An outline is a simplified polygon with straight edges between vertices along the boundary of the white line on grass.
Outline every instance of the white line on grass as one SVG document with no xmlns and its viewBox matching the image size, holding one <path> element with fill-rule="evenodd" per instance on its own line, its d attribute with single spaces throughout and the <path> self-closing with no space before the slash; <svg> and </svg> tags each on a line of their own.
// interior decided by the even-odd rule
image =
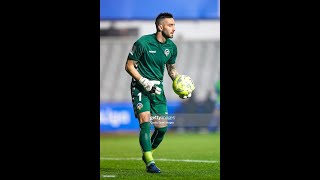
<svg viewBox="0 0 320 180">
<path fill-rule="evenodd" d="M 115 175 L 102 175 L 102 177 L 115 177 Z"/>
<path fill-rule="evenodd" d="M 170 162 L 168 161 L 175 162 L 189 162 L 204 163 L 219 163 L 219 161 L 215 161 L 203 160 L 197 160 L 181 159 L 154 159 L 157 161 L 165 161 Z M 131 160 L 142 161 L 142 159 L 140 158 L 114 158 L 100 157 L 100 160 Z"/>
</svg>

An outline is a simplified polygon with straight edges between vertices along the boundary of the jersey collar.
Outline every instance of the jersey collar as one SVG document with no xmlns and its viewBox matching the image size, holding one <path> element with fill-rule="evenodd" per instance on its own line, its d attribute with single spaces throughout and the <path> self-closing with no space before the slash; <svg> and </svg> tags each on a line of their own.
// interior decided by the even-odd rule
<svg viewBox="0 0 320 180">
<path fill-rule="evenodd" d="M 168 44 L 169 39 L 168 39 L 163 43 L 159 42 L 156 37 L 156 33 L 153 33 L 152 36 L 154 37 L 155 43 L 162 45 Z"/>
</svg>

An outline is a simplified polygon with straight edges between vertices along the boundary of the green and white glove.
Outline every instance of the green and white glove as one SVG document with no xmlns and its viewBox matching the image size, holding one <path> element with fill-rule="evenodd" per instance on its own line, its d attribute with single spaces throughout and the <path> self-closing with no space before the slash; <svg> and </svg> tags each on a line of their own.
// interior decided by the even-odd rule
<svg viewBox="0 0 320 180">
<path fill-rule="evenodd" d="M 153 94 L 154 94 L 154 93 L 159 95 L 160 94 L 161 94 L 162 89 L 154 85 L 160 85 L 160 81 L 152 81 L 146 78 L 142 77 L 139 81 L 139 83 L 143 86 L 145 90 Z"/>
</svg>

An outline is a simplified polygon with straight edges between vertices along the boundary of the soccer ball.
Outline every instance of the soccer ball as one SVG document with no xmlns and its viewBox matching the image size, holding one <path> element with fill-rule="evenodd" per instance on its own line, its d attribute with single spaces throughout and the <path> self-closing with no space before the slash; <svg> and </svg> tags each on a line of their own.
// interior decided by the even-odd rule
<svg viewBox="0 0 320 180">
<path fill-rule="evenodd" d="M 172 84 L 172 87 L 175 93 L 180 96 L 186 96 L 190 93 L 195 89 L 195 86 L 192 79 L 189 76 L 185 75 L 177 75 L 179 76 L 175 78 Z"/>
</svg>

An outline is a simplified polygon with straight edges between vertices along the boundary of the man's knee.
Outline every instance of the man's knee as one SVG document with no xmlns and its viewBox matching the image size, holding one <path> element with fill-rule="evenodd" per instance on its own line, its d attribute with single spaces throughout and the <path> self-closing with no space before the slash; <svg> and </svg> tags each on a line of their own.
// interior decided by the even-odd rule
<svg viewBox="0 0 320 180">
<path fill-rule="evenodd" d="M 159 134 L 165 135 L 163 134 L 165 134 L 167 130 L 167 125 L 166 127 L 158 128 L 157 129 Z"/>
<path fill-rule="evenodd" d="M 148 111 L 140 113 L 139 113 L 138 117 L 139 121 L 140 124 L 146 122 L 150 122 L 150 112 Z"/>
<path fill-rule="evenodd" d="M 164 118 L 158 118 L 160 119 L 156 118 L 153 118 L 152 120 L 152 124 L 157 128 L 162 128 L 167 127 L 168 123 L 168 120 Z"/>
</svg>

